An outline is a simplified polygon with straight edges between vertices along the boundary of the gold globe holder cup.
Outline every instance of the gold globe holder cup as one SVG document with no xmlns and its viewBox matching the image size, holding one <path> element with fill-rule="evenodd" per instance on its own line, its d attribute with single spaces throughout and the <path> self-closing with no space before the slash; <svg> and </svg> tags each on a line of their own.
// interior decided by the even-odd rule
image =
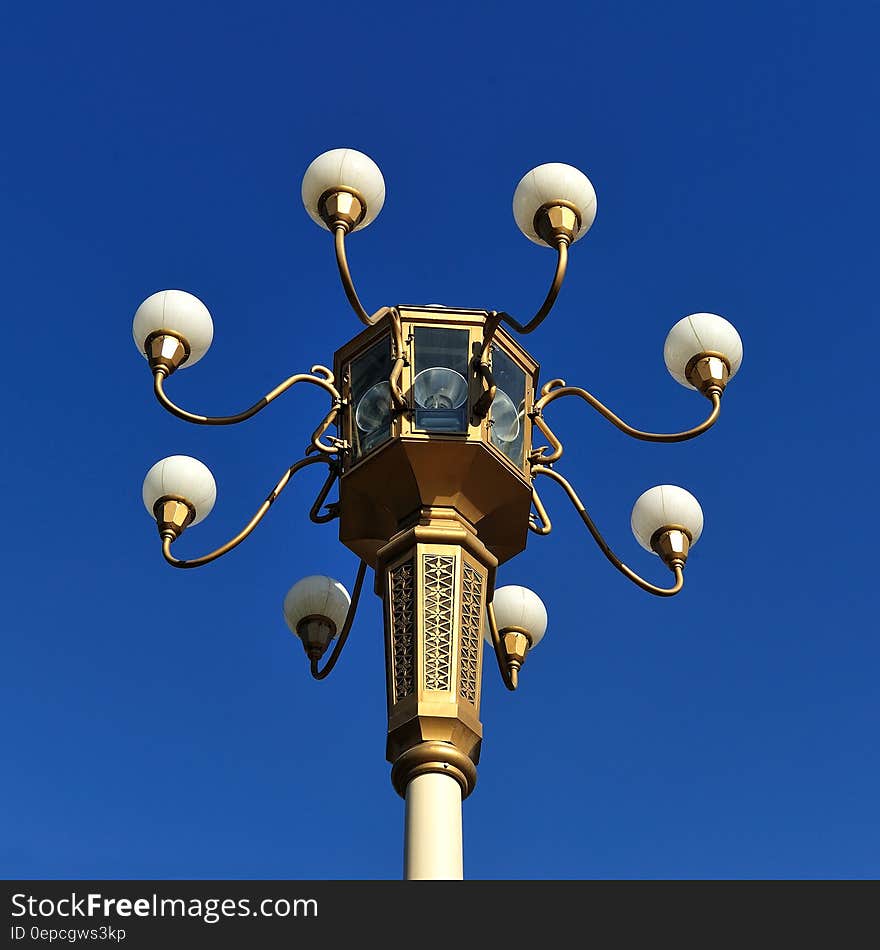
<svg viewBox="0 0 880 950">
<path fill-rule="evenodd" d="M 165 541 L 171 542 L 177 539 L 193 521 L 195 517 L 195 510 L 187 500 L 173 495 L 165 495 L 158 499 L 154 506 L 153 511 L 160 537 Z"/>
<path fill-rule="evenodd" d="M 682 526 L 668 525 L 660 528 L 651 538 L 650 543 L 652 549 L 669 569 L 675 572 L 676 568 L 683 569 L 687 559 L 692 539 L 690 532 Z"/>
<path fill-rule="evenodd" d="M 162 330 L 150 334 L 145 341 L 144 347 L 149 367 L 154 374 L 160 373 L 167 377 L 176 371 L 190 357 L 190 345 L 186 338 L 180 334 L 169 330 Z"/>
<path fill-rule="evenodd" d="M 711 399 L 716 395 L 719 399 L 730 379 L 730 365 L 727 359 L 723 354 L 712 351 L 705 351 L 696 355 L 689 360 L 685 368 L 685 376 L 694 388 L 706 397 Z"/>
</svg>

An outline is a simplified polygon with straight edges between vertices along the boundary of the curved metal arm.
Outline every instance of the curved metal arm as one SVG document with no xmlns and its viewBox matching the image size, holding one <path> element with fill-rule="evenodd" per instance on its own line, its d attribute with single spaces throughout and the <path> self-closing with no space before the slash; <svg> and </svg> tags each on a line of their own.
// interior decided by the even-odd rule
<svg viewBox="0 0 880 950">
<path fill-rule="evenodd" d="M 399 385 L 402 371 L 406 363 L 402 334 L 402 330 L 399 313 L 393 308 L 383 308 L 373 315 L 367 313 L 357 294 L 347 259 L 345 247 L 345 238 L 349 228 L 341 221 L 334 229 L 334 244 L 338 269 L 345 294 L 357 317 L 367 326 L 374 326 L 390 311 L 392 315 L 394 342 L 394 355 L 395 362 L 389 377 L 389 382 L 392 400 L 396 409 L 402 411 L 408 407 Z"/>
<path fill-rule="evenodd" d="M 341 280 L 347 299 L 358 318 L 367 326 L 372 326 L 378 321 L 378 317 L 374 318 L 369 315 L 361 303 L 355 289 L 349 266 L 347 260 L 345 248 L 345 238 L 349 227 L 344 223 L 337 223 L 334 232 L 334 242 L 337 264 Z"/>
<path fill-rule="evenodd" d="M 403 369 L 407 362 L 404 343 L 402 326 L 399 313 L 396 308 L 387 308 L 390 309 L 393 334 L 393 355 L 395 362 L 389 377 L 389 384 L 392 400 L 397 410 L 404 411 L 407 407 L 406 400 L 400 388 L 400 381 Z"/>
<path fill-rule="evenodd" d="M 556 267 L 552 283 L 543 304 L 534 316 L 525 324 L 520 323 L 507 312 L 498 313 L 499 319 L 520 333 L 525 334 L 530 333 L 538 327 L 549 314 L 556 301 L 566 274 L 568 258 L 568 238 L 561 237 L 556 242 L 557 258 Z"/>
<path fill-rule="evenodd" d="M 484 419 L 488 413 L 494 401 L 497 391 L 497 385 L 490 366 L 484 359 L 477 357 L 473 362 L 475 371 L 486 388 L 473 405 L 473 416 L 480 420 Z"/>
<path fill-rule="evenodd" d="M 564 477 L 555 471 L 542 465 L 538 465 L 532 468 L 533 475 L 544 475 L 550 477 L 562 486 L 596 542 L 608 560 L 624 575 L 644 590 L 658 596 L 671 596 L 676 594 L 682 589 L 684 580 L 681 566 L 676 564 L 672 567 L 675 575 L 675 582 L 672 588 L 662 588 L 654 585 L 644 579 L 624 564 L 613 552 L 598 530 L 572 486 Z"/>
<path fill-rule="evenodd" d="M 311 521 L 318 524 L 327 523 L 339 517 L 339 503 L 335 502 L 327 505 L 327 512 L 322 514 L 320 510 L 324 503 L 331 488 L 339 476 L 339 468 L 337 463 L 333 461 L 330 465 L 330 471 L 310 510 L 309 516 Z"/>
<path fill-rule="evenodd" d="M 400 381 L 403 369 L 405 365 L 405 358 L 399 355 L 396 359 L 389 377 L 389 384 L 392 401 L 396 410 L 401 411 L 405 410 L 407 406 L 406 400 L 400 388 Z"/>
<path fill-rule="evenodd" d="M 529 459 L 531 465 L 539 462 L 546 464 L 551 464 L 561 458 L 563 453 L 563 446 L 540 414 L 532 414 L 532 420 L 535 426 L 543 433 L 550 443 L 552 451 L 547 454 L 547 447 L 541 447 L 530 452 Z"/>
<path fill-rule="evenodd" d="M 345 440 L 330 436 L 328 445 L 321 441 L 321 437 L 328 428 L 334 423 L 343 404 L 341 399 L 336 401 L 314 432 L 306 451 L 307 456 L 316 450 L 328 455 L 333 455 L 350 447 Z"/>
<path fill-rule="evenodd" d="M 165 368 L 160 367 L 154 373 L 154 392 L 161 405 L 175 416 L 191 423 L 206 425 L 227 425 L 241 422 L 251 417 L 263 409 L 271 402 L 294 385 L 301 382 L 310 383 L 324 389 L 337 402 L 341 405 L 341 397 L 334 385 L 334 375 L 328 368 L 321 365 L 316 365 L 311 368 L 311 374 L 295 374 L 281 383 L 248 409 L 234 415 L 210 417 L 188 412 L 171 401 L 164 391 Z"/>
<path fill-rule="evenodd" d="M 310 662 L 310 672 L 314 679 L 321 680 L 328 676 L 336 664 L 348 638 L 356 613 L 367 566 L 366 562 L 361 559 L 347 615 L 333 650 L 323 669 L 318 668 L 319 660 L 313 657 Z"/>
<path fill-rule="evenodd" d="M 162 552 L 166 561 L 174 567 L 185 569 L 199 567 L 217 559 L 237 546 L 250 535 L 263 518 L 271 506 L 286 486 L 293 475 L 306 466 L 319 462 L 330 464 L 329 460 L 324 455 L 316 455 L 299 460 L 288 469 L 244 528 L 233 538 L 209 554 L 189 560 L 181 560 L 174 557 L 170 549 L 174 539 L 171 535 L 165 535 L 162 540 Z"/>
<path fill-rule="evenodd" d="M 555 379 L 548 382 L 542 389 L 542 395 L 533 408 L 534 418 L 536 422 L 544 408 L 556 399 L 565 396 L 579 396 L 620 430 L 636 439 L 652 442 L 667 443 L 681 442 L 694 438 L 711 428 L 718 419 L 721 403 L 721 393 L 713 389 L 707 394 L 712 403 L 712 409 L 708 417 L 700 424 L 688 430 L 675 433 L 655 433 L 639 430 L 627 424 L 594 396 L 582 388 L 566 386 L 564 380 Z M 548 456 L 538 457 L 538 461 L 553 461 L 561 455 L 561 451 L 556 457 Z M 539 425 L 545 435 L 550 436 L 545 428 Z"/>
<path fill-rule="evenodd" d="M 550 534 L 552 529 L 552 523 L 533 483 L 532 488 L 532 502 L 538 516 L 536 520 L 534 514 L 529 513 L 528 525 L 529 529 L 537 534 L 546 536 Z"/>
<path fill-rule="evenodd" d="M 506 654 L 503 647 L 495 616 L 493 602 L 487 604 L 488 625 L 500 673 L 505 686 L 509 691 L 515 691 L 518 685 L 516 672 L 508 667 Z"/>
</svg>

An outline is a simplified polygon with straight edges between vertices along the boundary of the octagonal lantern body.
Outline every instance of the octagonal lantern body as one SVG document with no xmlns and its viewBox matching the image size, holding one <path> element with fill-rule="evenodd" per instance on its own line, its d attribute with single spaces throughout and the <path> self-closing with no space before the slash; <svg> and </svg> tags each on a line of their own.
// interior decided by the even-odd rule
<svg viewBox="0 0 880 950">
<path fill-rule="evenodd" d="M 407 525 L 415 523 L 425 509 L 452 509 L 472 527 L 480 540 L 500 563 L 525 549 L 531 494 L 527 465 L 531 442 L 531 412 L 539 365 L 502 329 L 497 330 L 485 358 L 498 389 L 487 414 L 481 418 L 478 409 L 490 382 L 477 366 L 488 312 L 479 310 L 458 310 L 434 306 L 401 306 L 386 309 L 382 317 L 335 354 L 335 372 L 346 404 L 340 423 L 340 435 L 351 445 L 340 480 L 340 540 L 375 568 L 378 550 Z M 399 315 L 400 339 L 395 329 L 395 314 Z"/>
</svg>

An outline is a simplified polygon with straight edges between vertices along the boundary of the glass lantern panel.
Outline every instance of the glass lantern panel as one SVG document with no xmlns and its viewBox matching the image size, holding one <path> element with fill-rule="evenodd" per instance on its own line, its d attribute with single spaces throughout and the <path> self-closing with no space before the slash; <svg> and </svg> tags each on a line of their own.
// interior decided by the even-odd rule
<svg viewBox="0 0 880 950">
<path fill-rule="evenodd" d="M 389 380 L 392 367 L 390 337 L 384 337 L 350 363 L 352 420 L 351 431 L 353 459 L 358 459 L 391 437 L 393 410 Z"/>
<path fill-rule="evenodd" d="M 526 383 L 526 373 L 509 355 L 496 345 L 492 347 L 492 370 L 497 387 L 497 391 L 490 410 L 490 441 L 514 463 L 518 468 L 522 468 L 524 463 L 524 438 Z"/>
<path fill-rule="evenodd" d="M 466 433 L 468 428 L 468 396 L 469 330 L 424 326 L 415 326 L 414 331 L 415 344 L 413 394 L 415 413 L 415 428 L 429 432 Z"/>
</svg>

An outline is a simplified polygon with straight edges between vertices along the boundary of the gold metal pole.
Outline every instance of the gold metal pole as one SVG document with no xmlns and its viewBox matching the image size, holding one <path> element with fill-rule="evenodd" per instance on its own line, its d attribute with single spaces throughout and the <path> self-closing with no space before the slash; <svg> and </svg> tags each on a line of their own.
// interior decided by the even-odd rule
<svg viewBox="0 0 880 950">
<path fill-rule="evenodd" d="M 633 571 L 616 556 L 602 536 L 570 483 L 559 473 L 542 465 L 537 465 L 532 468 L 533 475 L 544 475 L 553 479 L 562 486 L 596 542 L 608 560 L 624 575 L 645 591 L 658 596 L 673 596 L 681 590 L 684 582 L 683 571 L 680 564 L 673 564 L 672 569 L 675 575 L 675 582 L 672 588 L 662 588 L 652 584 Z"/>
</svg>

